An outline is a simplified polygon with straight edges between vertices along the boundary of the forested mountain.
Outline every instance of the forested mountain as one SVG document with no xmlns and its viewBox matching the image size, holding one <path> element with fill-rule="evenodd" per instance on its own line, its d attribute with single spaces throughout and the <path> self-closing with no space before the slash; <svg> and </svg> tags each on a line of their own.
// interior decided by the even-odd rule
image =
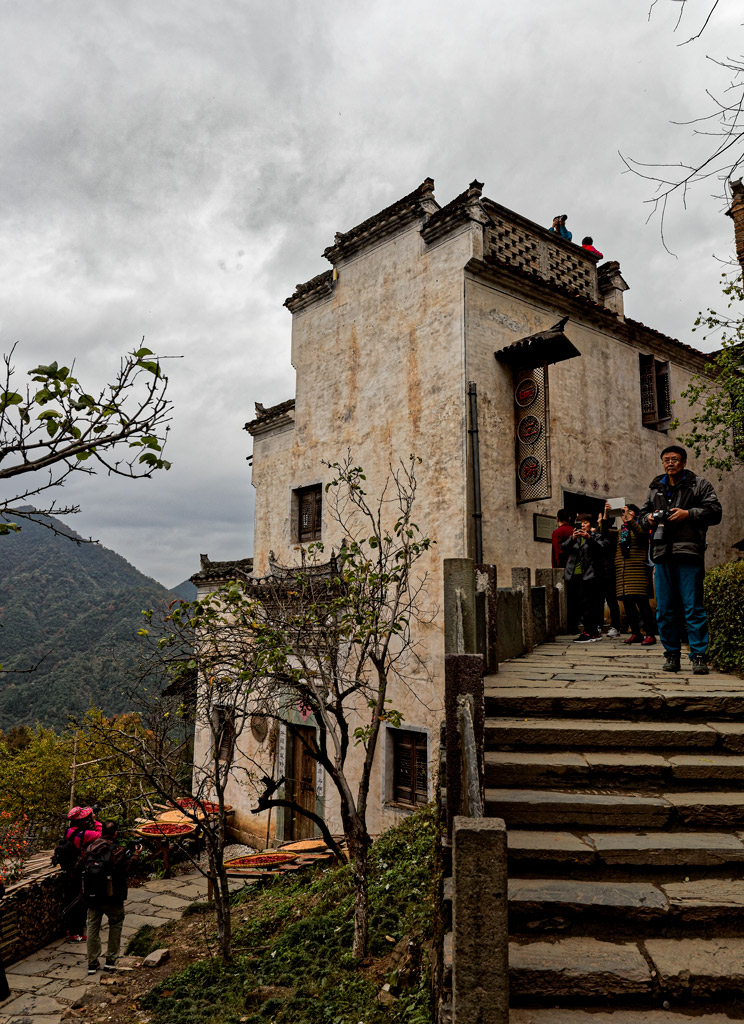
<svg viewBox="0 0 744 1024">
<path fill-rule="evenodd" d="M 112 714 L 130 707 L 126 693 L 139 673 L 144 649 L 136 633 L 143 625 L 142 609 L 166 607 L 176 595 L 142 574 L 118 554 L 98 544 L 80 543 L 57 535 L 39 523 L 25 522 L 20 533 L 0 537 L 0 664 L 0 730 L 17 724 L 63 726 L 69 715 L 80 716 L 93 704 Z M 67 525 L 52 519 L 58 529 L 74 539 L 79 537 Z M 32 672 L 22 671 L 38 665 Z"/>
</svg>

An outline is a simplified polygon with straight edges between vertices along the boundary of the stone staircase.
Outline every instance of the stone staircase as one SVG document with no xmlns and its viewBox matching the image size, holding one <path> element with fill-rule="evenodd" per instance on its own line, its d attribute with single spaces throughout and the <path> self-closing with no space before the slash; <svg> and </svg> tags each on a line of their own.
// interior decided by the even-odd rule
<svg viewBox="0 0 744 1024">
<path fill-rule="evenodd" d="M 707 676 L 662 673 L 662 648 L 630 648 L 617 640 L 579 646 L 561 638 L 501 667 L 499 674 L 486 678 L 486 815 L 505 818 L 508 829 L 511 1023 L 516 1024 L 681 1024 L 695 1019 L 711 1024 L 744 1017 L 744 680 L 714 672 Z"/>
</svg>

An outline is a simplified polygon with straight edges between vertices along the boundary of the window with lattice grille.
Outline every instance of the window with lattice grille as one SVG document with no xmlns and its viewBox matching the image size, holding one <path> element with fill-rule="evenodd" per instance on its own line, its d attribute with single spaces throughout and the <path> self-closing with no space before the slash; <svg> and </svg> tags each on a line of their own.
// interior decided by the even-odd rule
<svg viewBox="0 0 744 1024">
<path fill-rule="evenodd" d="M 672 418 L 672 404 L 670 388 L 670 362 L 656 359 L 653 355 L 639 354 L 640 385 L 642 420 L 643 425 L 652 429 L 666 431 Z"/>
<path fill-rule="evenodd" d="M 388 734 L 392 747 L 393 775 L 392 798 L 395 803 L 414 805 L 425 804 L 428 800 L 428 767 L 427 734 L 408 730 L 390 729 Z"/>
<path fill-rule="evenodd" d="M 301 542 L 307 542 L 320 539 L 321 535 L 322 503 L 322 485 L 318 484 L 311 487 L 301 489 L 296 492 L 297 502 L 297 539 Z"/>
<path fill-rule="evenodd" d="M 217 707 L 213 713 L 213 727 L 215 751 L 219 759 L 224 761 L 232 758 L 236 739 L 235 714 L 232 709 Z"/>
</svg>

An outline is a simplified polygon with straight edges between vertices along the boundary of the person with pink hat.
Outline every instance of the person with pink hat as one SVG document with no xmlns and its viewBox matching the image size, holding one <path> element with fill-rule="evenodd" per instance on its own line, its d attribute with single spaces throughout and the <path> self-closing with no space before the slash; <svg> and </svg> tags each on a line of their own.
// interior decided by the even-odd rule
<svg viewBox="0 0 744 1024">
<path fill-rule="evenodd" d="M 55 851 L 54 862 L 59 863 L 65 875 L 65 909 L 63 917 L 68 941 L 81 942 L 86 940 L 86 923 L 87 909 L 81 897 L 81 868 L 83 851 L 91 843 L 101 837 L 102 823 L 95 819 L 93 807 L 74 806 L 67 814 L 69 824 L 64 838 Z"/>
</svg>

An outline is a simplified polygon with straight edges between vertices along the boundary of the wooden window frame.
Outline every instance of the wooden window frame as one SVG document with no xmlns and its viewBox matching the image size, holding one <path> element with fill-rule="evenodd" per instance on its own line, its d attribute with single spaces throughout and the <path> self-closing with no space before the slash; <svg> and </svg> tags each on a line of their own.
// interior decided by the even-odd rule
<svg viewBox="0 0 744 1024">
<path fill-rule="evenodd" d="M 391 771 L 391 786 L 390 795 L 392 804 L 414 808 L 426 804 L 429 799 L 428 770 L 428 736 L 426 732 L 412 730 L 388 728 L 392 766 Z"/>
<path fill-rule="evenodd" d="M 653 354 L 639 353 L 639 373 L 641 404 L 641 417 L 643 426 L 662 432 L 667 431 L 672 418 L 672 405 L 670 381 L 670 364 L 668 360 L 657 359 Z"/>
<path fill-rule="evenodd" d="M 296 501 L 296 514 L 295 527 L 297 542 L 306 543 L 321 539 L 322 531 L 323 487 L 322 483 L 298 489 L 294 492 Z M 303 528 L 303 519 L 306 509 L 309 513 L 310 523 L 308 527 Z"/>
</svg>

